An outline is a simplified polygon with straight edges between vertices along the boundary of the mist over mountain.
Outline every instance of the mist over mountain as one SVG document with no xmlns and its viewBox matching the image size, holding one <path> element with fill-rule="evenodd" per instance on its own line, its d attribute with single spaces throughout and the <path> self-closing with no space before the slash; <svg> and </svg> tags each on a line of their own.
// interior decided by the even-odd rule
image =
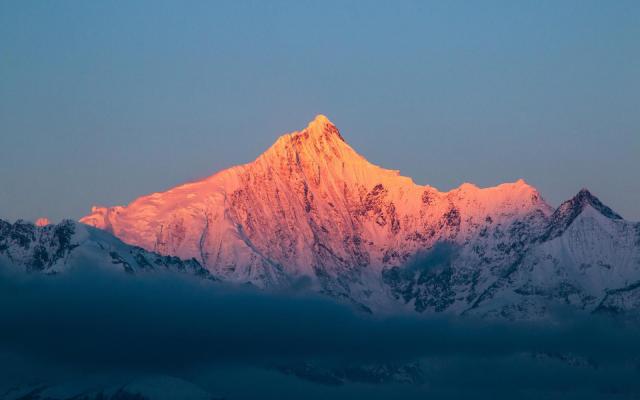
<svg viewBox="0 0 640 400">
<path fill-rule="evenodd" d="M 121 399 L 306 398 L 425 398 L 514 398 L 634 398 L 640 391 L 638 375 L 640 352 L 637 342 L 640 303 L 640 224 L 624 220 L 585 188 L 554 210 L 537 190 L 522 180 L 484 189 L 468 183 L 446 193 L 369 163 L 351 148 L 337 128 L 325 116 L 318 116 L 303 130 L 282 136 L 254 162 L 225 170 L 205 179 L 141 197 L 127 206 L 97 207 L 79 222 L 0 222 L 0 399 Z"/>
<path fill-rule="evenodd" d="M 0 399 L 69 399 L 74 398 L 103 399 L 114 393 L 142 394 L 140 398 L 159 399 L 158 389 L 179 391 L 178 398 L 213 398 L 246 399 L 265 397 L 297 398 L 307 392 L 310 398 L 350 398 L 363 395 L 373 398 L 403 398 L 447 397 L 508 398 L 516 394 L 531 398 L 603 398 L 615 393 L 616 398 L 633 398 L 638 392 L 638 325 L 634 322 L 606 315 L 580 315 L 557 309 L 546 323 L 485 320 L 425 314 L 375 315 L 363 313 L 329 298 L 305 292 L 275 293 L 244 285 L 235 286 L 187 274 L 165 273 L 126 274 L 118 264 L 110 269 L 87 265 L 55 275 L 33 274 L 0 278 L 0 388 Z M 189 397 L 185 393 L 208 393 L 209 397 Z"/>
</svg>

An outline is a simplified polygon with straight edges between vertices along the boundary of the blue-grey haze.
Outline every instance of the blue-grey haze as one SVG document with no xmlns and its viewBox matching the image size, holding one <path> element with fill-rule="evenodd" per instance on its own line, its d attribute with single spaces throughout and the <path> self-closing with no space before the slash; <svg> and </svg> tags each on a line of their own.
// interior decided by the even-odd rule
<svg viewBox="0 0 640 400">
<path fill-rule="evenodd" d="M 554 206 L 586 186 L 627 219 L 640 220 L 640 1 L 498 1 L 478 2 L 268 1 L 173 1 L 0 1 L 0 6 L 0 217 L 12 219 L 47 216 L 54 220 L 85 215 L 92 204 L 125 204 L 138 196 L 209 175 L 222 168 L 252 160 L 282 133 L 301 128 L 317 113 L 326 114 L 341 130 L 347 141 L 370 161 L 413 177 L 415 181 L 448 190 L 466 181 L 485 186 L 523 178 L 537 187 Z"/>
<path fill-rule="evenodd" d="M 111 270 L 79 267 L 73 273 L 50 276 L 34 274 L 16 279 L 0 268 L 0 394 L 22 383 L 44 382 L 56 384 L 89 380 L 93 374 L 140 376 L 155 374 L 174 376 L 193 381 L 228 399 L 327 399 L 393 399 L 514 399 L 636 399 L 640 390 L 637 362 L 640 353 L 639 328 L 634 318 L 627 322 L 605 315 L 577 315 L 559 309 L 550 316 L 553 323 L 477 320 L 472 317 L 458 319 L 443 315 L 370 315 L 357 312 L 348 306 L 302 291 L 278 293 L 197 280 L 170 274 L 123 275 Z M 302 381 L 275 374 L 277 366 L 307 363 L 329 369 L 362 365 L 400 365 L 419 362 L 424 371 L 425 385 L 342 385 Z"/>
</svg>

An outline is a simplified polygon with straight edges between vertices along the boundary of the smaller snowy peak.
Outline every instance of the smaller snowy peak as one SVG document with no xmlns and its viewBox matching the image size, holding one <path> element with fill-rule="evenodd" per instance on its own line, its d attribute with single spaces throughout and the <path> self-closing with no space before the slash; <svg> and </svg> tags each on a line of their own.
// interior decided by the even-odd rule
<svg viewBox="0 0 640 400">
<path fill-rule="evenodd" d="M 538 193 L 537 189 L 533 186 L 528 183 L 523 179 L 519 179 L 514 182 L 508 182 L 502 183 L 494 187 L 497 190 L 507 191 L 512 192 L 516 191 L 530 193 Z"/>
<path fill-rule="evenodd" d="M 455 201 L 471 201 L 470 207 L 474 208 L 483 203 L 487 208 L 501 213 L 505 210 L 513 209 L 530 210 L 541 210 L 545 215 L 549 215 L 554 211 L 544 200 L 537 189 L 521 179 L 515 182 L 505 183 L 496 186 L 481 188 L 474 184 L 466 182 L 457 188 L 445 193 L 449 198 Z"/>
<path fill-rule="evenodd" d="M 95 205 L 91 207 L 91 213 L 88 215 L 83 217 L 78 221 L 83 224 L 84 224 L 113 233 L 113 229 L 110 223 L 109 218 L 111 214 L 117 214 L 122 208 L 121 206 L 109 207 L 104 207 Z"/>
<path fill-rule="evenodd" d="M 502 183 L 496 186 L 486 187 L 480 187 L 473 183 L 467 182 L 462 183 L 458 188 L 453 189 L 450 193 L 456 192 L 479 193 L 503 194 L 516 195 L 522 196 L 535 195 L 539 196 L 539 193 L 537 189 L 526 182 L 522 178 L 514 182 L 510 182 Z"/>
<path fill-rule="evenodd" d="M 585 207 L 590 206 L 604 216 L 610 219 L 624 219 L 620 215 L 604 204 L 587 189 L 583 188 L 571 199 L 563 203 L 558 209 L 560 211 L 564 214 L 569 213 L 579 213 L 583 211 Z"/>
<path fill-rule="evenodd" d="M 481 189 L 476 185 L 472 183 L 468 182 L 464 182 L 456 189 L 459 191 L 476 191 Z"/>
<path fill-rule="evenodd" d="M 518 197 L 525 203 L 529 202 L 534 205 L 539 205 L 547 210 L 551 214 L 552 209 L 543 198 L 538 189 L 528 183 L 523 179 L 519 179 L 515 182 L 509 183 L 504 183 L 494 187 L 496 191 L 500 191 L 505 193 L 509 193 L 513 196 Z"/>
<path fill-rule="evenodd" d="M 582 188 L 572 199 L 566 201 L 559 206 L 551 216 L 548 232 L 543 236 L 543 240 L 549 240 L 561 235 L 585 209 L 590 208 L 596 211 L 603 216 L 612 220 L 624 220 L 621 216 L 604 204 L 586 188 Z"/>
</svg>

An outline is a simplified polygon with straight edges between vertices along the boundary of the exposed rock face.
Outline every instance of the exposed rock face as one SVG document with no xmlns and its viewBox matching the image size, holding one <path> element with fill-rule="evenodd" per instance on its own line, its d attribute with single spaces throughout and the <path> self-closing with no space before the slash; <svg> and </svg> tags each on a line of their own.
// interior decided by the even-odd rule
<svg viewBox="0 0 640 400">
<path fill-rule="evenodd" d="M 262 287 L 288 285 L 302 277 L 309 277 L 316 290 L 359 304 L 366 309 L 384 309 L 391 303 L 401 303 L 422 312 L 471 312 L 511 314 L 508 308 L 529 309 L 528 301 L 534 297 L 567 299 L 584 307 L 595 307 L 609 287 L 599 287 L 599 296 L 589 290 L 557 277 L 567 261 L 574 268 L 601 263 L 624 269 L 625 279 L 615 280 L 616 284 L 632 284 L 638 269 L 637 227 L 625 221 L 585 190 L 554 212 L 535 189 L 523 181 L 482 189 L 467 183 L 449 192 L 441 192 L 432 187 L 417 185 L 409 178 L 371 164 L 350 147 L 334 125 L 325 116 L 319 116 L 302 131 L 281 136 L 275 144 L 253 162 L 225 170 L 206 179 L 142 197 L 123 207 L 96 207 L 80 221 L 112 233 L 125 242 L 164 254 L 196 259 L 214 275 L 229 281 L 249 282 Z M 534 284 L 540 268 L 548 268 L 554 293 L 542 292 Z M 607 247 L 603 253 L 588 249 L 592 240 Z M 516 306 L 512 300 L 498 304 L 494 299 L 513 295 L 520 299 Z M 543 304 L 536 300 L 535 313 L 542 312 Z M 582 300 L 573 300 L 574 290 Z"/>
<path fill-rule="evenodd" d="M 54 274 L 82 266 L 114 268 L 129 273 L 148 271 L 170 271 L 187 273 L 209 279 L 211 274 L 194 259 L 182 260 L 174 256 L 164 256 L 150 252 L 138 247 L 127 245 L 110 234 L 91 227 L 68 220 L 56 225 L 37 226 L 29 222 L 17 221 L 12 224 L 0 219 L 0 267 L 7 263 L 7 267 L 34 273 Z"/>
</svg>

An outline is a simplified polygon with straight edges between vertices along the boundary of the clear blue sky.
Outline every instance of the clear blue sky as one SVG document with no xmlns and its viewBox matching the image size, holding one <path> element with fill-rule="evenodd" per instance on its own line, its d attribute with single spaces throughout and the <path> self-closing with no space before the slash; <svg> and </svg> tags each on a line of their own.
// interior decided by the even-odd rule
<svg viewBox="0 0 640 400">
<path fill-rule="evenodd" d="M 448 190 L 466 181 L 485 186 L 523 178 L 537 187 L 551 204 L 557 205 L 585 186 L 628 219 L 640 220 L 640 1 L 371 2 L 327 1 L 254 2 L 16 1 L 0 0 L 0 217 L 11 219 L 47 216 L 54 220 L 85 215 L 93 204 L 112 205 L 129 203 L 134 197 L 208 175 L 220 169 L 252 160 L 282 133 L 301 128 L 318 113 L 326 114 L 341 130 L 347 141 L 370 161 L 413 177 L 415 181 Z"/>
</svg>

